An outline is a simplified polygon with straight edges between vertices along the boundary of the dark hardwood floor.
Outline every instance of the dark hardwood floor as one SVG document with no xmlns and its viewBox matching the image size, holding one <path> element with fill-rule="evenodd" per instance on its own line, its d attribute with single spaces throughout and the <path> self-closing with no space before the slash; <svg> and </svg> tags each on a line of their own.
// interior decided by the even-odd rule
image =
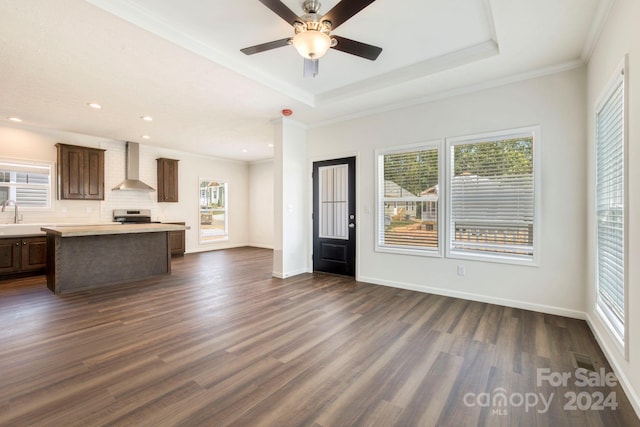
<svg viewBox="0 0 640 427">
<path fill-rule="evenodd" d="M 588 356 L 596 370 L 611 372 L 585 321 L 427 294 L 366 284 L 339 277 L 307 274 L 284 280 L 271 278 L 272 251 L 261 249 L 246 248 L 174 257 L 172 275 L 107 289 L 56 296 L 46 289 L 44 276 L 0 283 L 0 426 L 97 426 L 101 425 L 160 426 L 537 426 L 635 426 L 640 424 L 621 387 L 581 386 L 572 357 L 572 352 Z M 554 386 L 547 379 L 563 374 L 572 375 L 565 383 Z"/>
</svg>

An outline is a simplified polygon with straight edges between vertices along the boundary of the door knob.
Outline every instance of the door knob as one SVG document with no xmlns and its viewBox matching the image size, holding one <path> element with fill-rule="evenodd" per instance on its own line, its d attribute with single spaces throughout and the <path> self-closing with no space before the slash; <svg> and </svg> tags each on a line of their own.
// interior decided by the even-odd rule
<svg viewBox="0 0 640 427">
<path fill-rule="evenodd" d="M 355 228 L 355 224 L 353 223 L 349 223 L 348 227 L 351 228 Z"/>
</svg>

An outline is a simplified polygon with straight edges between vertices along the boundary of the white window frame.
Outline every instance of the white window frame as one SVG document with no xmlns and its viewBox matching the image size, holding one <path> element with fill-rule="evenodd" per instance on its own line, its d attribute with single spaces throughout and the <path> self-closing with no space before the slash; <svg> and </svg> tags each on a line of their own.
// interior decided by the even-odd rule
<svg viewBox="0 0 640 427">
<path fill-rule="evenodd" d="M 38 184 L 33 186 L 35 186 L 47 189 L 47 198 L 45 206 L 29 206 L 18 203 L 20 211 L 40 211 L 51 210 L 53 207 L 53 184 L 55 171 L 53 162 L 34 161 L 21 159 L 5 158 L 0 158 L 0 164 L 10 165 L 14 165 L 18 168 L 36 168 L 45 170 L 48 169 L 49 176 L 49 180 L 48 184 Z M 8 183 L 0 182 L 0 186 L 5 187 L 14 187 L 24 186 L 24 184 Z M 16 200 L 10 197 L 9 197 L 9 199 Z"/>
<path fill-rule="evenodd" d="M 433 257 L 443 257 L 444 229 L 444 221 L 445 223 L 443 197 L 444 169 L 443 165 L 444 158 L 443 154 L 444 146 L 444 141 L 440 139 L 413 144 L 395 147 L 391 149 L 375 149 L 376 214 L 374 238 L 375 244 L 375 251 L 380 252 L 399 254 Z M 398 246 L 381 244 L 380 239 L 380 231 L 385 225 L 382 193 L 384 190 L 384 156 L 390 154 L 402 153 L 414 151 L 429 150 L 438 149 L 438 181 L 440 198 L 437 211 L 438 219 L 437 223 L 438 243 L 438 247 L 435 249 L 424 247 L 408 247 L 406 248 Z M 413 201 L 419 202 L 423 200 L 417 197 Z"/>
<path fill-rule="evenodd" d="M 593 233 L 595 245 L 594 261 L 595 311 L 618 347 L 619 351 L 624 354 L 628 361 L 628 346 L 624 343 L 628 342 L 629 295 L 628 282 L 628 265 L 629 229 L 628 225 L 629 215 L 629 171 L 628 149 L 629 145 L 628 134 L 629 112 L 628 79 L 626 71 L 628 62 L 628 56 L 625 57 L 616 69 L 613 76 L 607 84 L 604 92 L 598 99 L 594 109 L 594 127 L 593 164 L 594 170 L 593 193 L 593 201 L 594 222 Z M 598 199 L 597 159 L 598 141 L 598 115 L 621 83 L 623 87 L 623 166 L 624 170 L 623 181 L 623 212 L 624 218 L 623 241 L 623 299 L 623 320 L 622 324 L 605 304 L 601 304 L 599 295 L 598 230 L 598 209 L 597 205 Z"/>
<path fill-rule="evenodd" d="M 445 253 L 447 258 L 482 261 L 531 266 L 539 266 L 539 262 L 541 235 L 541 182 L 540 163 L 541 141 L 539 125 L 526 127 L 448 138 L 446 140 L 446 179 L 445 198 L 446 202 L 445 233 L 446 242 Z M 457 145 L 488 142 L 516 137 L 525 135 L 533 137 L 534 210 L 533 231 L 533 256 L 503 255 L 489 252 L 485 253 L 480 252 L 476 253 L 452 250 L 452 233 L 451 182 L 453 174 L 453 160 L 452 149 Z"/>
<path fill-rule="evenodd" d="M 230 184 L 229 180 L 223 179 L 219 179 L 200 177 L 198 179 L 198 238 L 199 244 L 215 244 L 221 242 L 225 242 L 229 240 L 229 190 Z M 201 215 L 200 195 L 201 183 L 204 181 L 224 183 L 224 213 L 225 217 L 224 228 L 224 234 L 212 239 L 202 239 L 202 227 L 200 215 Z"/>
</svg>

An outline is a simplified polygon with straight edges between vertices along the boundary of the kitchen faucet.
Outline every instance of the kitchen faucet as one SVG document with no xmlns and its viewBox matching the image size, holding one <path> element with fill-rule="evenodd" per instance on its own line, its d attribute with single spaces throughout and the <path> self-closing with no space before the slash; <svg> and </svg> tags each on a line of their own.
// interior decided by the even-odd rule
<svg viewBox="0 0 640 427">
<path fill-rule="evenodd" d="M 18 206 L 18 205 L 14 200 L 8 199 L 2 203 L 2 212 L 5 212 L 6 206 L 12 204 L 13 204 L 15 211 L 14 219 L 14 223 L 17 224 L 19 223 Z"/>
</svg>

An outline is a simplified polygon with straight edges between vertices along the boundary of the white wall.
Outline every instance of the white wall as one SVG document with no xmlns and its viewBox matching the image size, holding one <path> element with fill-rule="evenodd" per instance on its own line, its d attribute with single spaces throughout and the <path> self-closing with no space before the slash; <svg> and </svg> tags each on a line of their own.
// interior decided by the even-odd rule
<svg viewBox="0 0 640 427">
<path fill-rule="evenodd" d="M 151 209 L 152 220 L 171 222 L 184 220 L 191 229 L 186 232 L 187 253 L 245 245 L 249 242 L 248 219 L 249 205 L 248 201 L 249 169 L 247 163 L 217 159 L 141 144 L 140 149 L 140 180 L 157 189 L 156 157 L 179 159 L 179 203 L 157 203 L 157 192 L 142 192 L 112 191 L 125 177 L 125 142 L 51 130 L 20 127 L 0 127 L 0 157 L 41 161 L 56 162 L 56 152 L 55 143 L 59 142 L 105 149 L 105 201 L 54 200 L 52 209 L 46 211 L 26 208 L 21 209 L 24 223 L 99 223 L 112 221 L 112 209 L 125 208 Z M 229 184 L 229 240 L 221 243 L 199 244 L 198 233 L 199 177 L 226 180 Z M 12 222 L 11 212 L 4 212 L 0 218 L 0 223 Z"/>
<path fill-rule="evenodd" d="M 368 282 L 443 294 L 583 318 L 585 307 L 584 291 L 585 229 L 586 127 L 584 115 L 585 95 L 585 70 L 581 68 L 561 73 L 421 105 L 309 130 L 309 158 L 337 157 L 346 152 L 357 152 L 359 161 L 358 178 L 358 279 Z M 520 127 L 540 124 L 542 137 L 536 148 L 541 150 L 542 203 L 540 262 L 538 267 L 381 253 L 374 251 L 375 220 L 375 200 L 374 149 L 404 145 L 447 137 Z M 466 265 L 466 277 L 459 277 L 456 273 L 457 265 Z"/>
<path fill-rule="evenodd" d="M 273 249 L 274 233 L 274 182 L 273 178 L 274 174 L 273 160 L 251 163 L 249 167 L 249 241 L 251 246 L 267 248 Z"/>
<path fill-rule="evenodd" d="M 627 394 L 632 401 L 638 414 L 640 413 L 640 266 L 637 261 L 640 257 L 640 167 L 640 61 L 640 26 L 637 21 L 640 16 L 640 3 L 636 0 L 616 0 L 588 65 L 588 77 L 586 113 L 588 118 L 588 202 L 587 206 L 588 218 L 588 254 L 586 266 L 587 274 L 587 311 L 590 324 L 618 375 L 623 381 Z M 628 198 L 627 237 L 628 249 L 626 265 L 628 269 L 627 291 L 628 312 L 627 323 L 628 333 L 627 343 L 628 358 L 616 345 L 595 311 L 595 281 L 594 274 L 595 244 L 592 231 L 595 227 L 594 202 L 593 192 L 594 184 L 594 112 L 595 106 L 625 54 L 628 54 L 629 64 L 627 71 L 628 83 L 628 185 L 627 190 Z"/>
</svg>

